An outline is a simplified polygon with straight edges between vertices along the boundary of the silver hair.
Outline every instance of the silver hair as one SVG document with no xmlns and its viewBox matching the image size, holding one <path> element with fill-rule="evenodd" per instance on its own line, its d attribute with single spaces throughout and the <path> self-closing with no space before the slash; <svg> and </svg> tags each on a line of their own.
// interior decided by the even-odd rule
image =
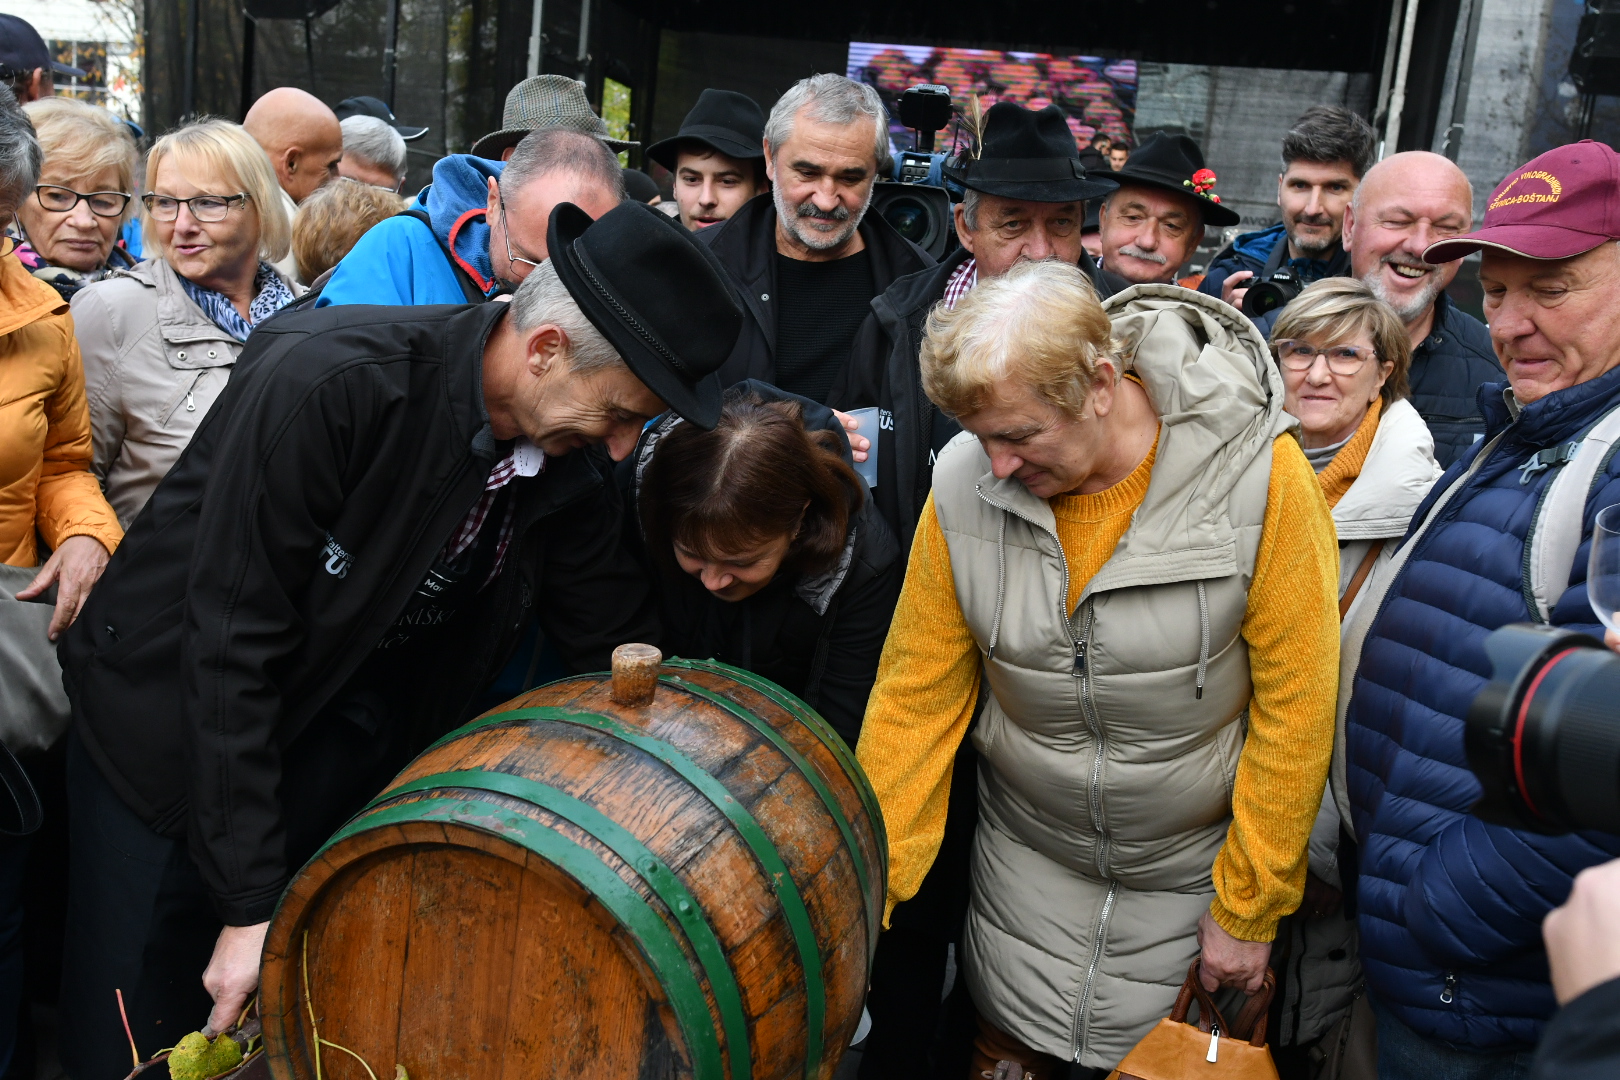
<svg viewBox="0 0 1620 1080">
<path fill-rule="evenodd" d="M 393 126 L 374 116 L 356 115 L 341 120 L 343 150 L 345 154 L 386 171 L 398 181 L 404 180 L 406 172 L 407 149 L 404 139 Z"/>
<path fill-rule="evenodd" d="M 10 89 L 0 85 L 0 211 L 14 212 L 37 184 L 43 162 L 43 155 L 31 121 L 19 106 Z"/>
<path fill-rule="evenodd" d="M 598 185 L 612 198 L 622 202 L 625 195 L 621 168 L 614 153 L 597 137 L 569 130 L 551 129 L 533 131 L 519 142 L 512 156 L 505 166 L 499 182 L 503 201 L 516 197 L 518 192 L 535 180 L 556 172 L 567 172 Z"/>
<path fill-rule="evenodd" d="M 981 193 L 971 188 L 964 188 L 964 196 L 962 200 L 964 223 L 970 231 L 976 231 L 978 227 L 978 211 L 981 199 Z"/>
<path fill-rule="evenodd" d="M 781 96 L 773 106 L 764 129 L 764 136 L 773 158 L 778 150 L 792 135 L 795 118 L 800 111 L 808 106 L 810 118 L 818 122 L 846 125 L 863 116 L 871 119 L 874 125 L 874 154 L 880 174 L 890 159 L 888 148 L 889 136 L 887 111 L 876 89 L 870 85 L 853 81 L 843 75 L 824 73 L 802 79 Z"/>
<path fill-rule="evenodd" d="M 519 331 L 526 332 L 544 324 L 556 325 L 567 336 L 570 370 L 577 374 L 585 374 L 624 364 L 623 359 L 614 347 L 586 317 L 561 280 L 550 260 L 546 260 L 533 270 L 518 287 L 511 302 L 513 323 Z"/>
</svg>

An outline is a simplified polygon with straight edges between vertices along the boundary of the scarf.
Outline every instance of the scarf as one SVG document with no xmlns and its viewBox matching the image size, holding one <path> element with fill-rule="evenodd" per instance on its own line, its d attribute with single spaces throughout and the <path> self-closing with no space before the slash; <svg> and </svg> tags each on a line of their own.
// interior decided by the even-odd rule
<svg viewBox="0 0 1620 1080">
<path fill-rule="evenodd" d="M 215 325 L 238 341 L 246 341 L 253 327 L 291 302 L 295 298 L 282 278 L 267 263 L 260 261 L 254 281 L 256 296 L 250 304 L 248 318 L 244 320 L 229 298 L 220 293 L 197 284 L 177 274 L 185 292 Z"/>
</svg>

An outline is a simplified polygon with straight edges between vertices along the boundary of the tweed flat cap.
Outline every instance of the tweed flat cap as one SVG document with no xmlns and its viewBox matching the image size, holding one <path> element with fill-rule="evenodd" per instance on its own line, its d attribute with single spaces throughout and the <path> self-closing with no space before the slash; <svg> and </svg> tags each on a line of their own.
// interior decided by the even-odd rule
<svg viewBox="0 0 1620 1080">
<path fill-rule="evenodd" d="M 582 83 L 562 75 L 546 74 L 524 80 L 512 88 L 505 100 L 501 130 L 484 136 L 473 145 L 471 152 L 474 156 L 498 160 L 502 152 L 536 130 L 569 130 L 598 137 L 616 153 L 638 146 L 638 142 L 610 138 L 605 122 L 591 108 Z"/>
</svg>

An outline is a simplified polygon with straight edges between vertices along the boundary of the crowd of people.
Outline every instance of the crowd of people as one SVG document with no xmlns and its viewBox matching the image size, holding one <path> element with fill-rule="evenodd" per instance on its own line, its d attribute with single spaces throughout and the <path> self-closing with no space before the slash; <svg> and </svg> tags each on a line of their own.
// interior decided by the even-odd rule
<svg viewBox="0 0 1620 1080">
<path fill-rule="evenodd" d="M 0 263 L 0 701 L 5 741 L 43 792 L 59 858 L 37 838 L 0 844 L 0 1073 L 31 1065 L 23 955 L 60 954 L 59 1054 L 71 1080 L 114 1080 L 130 1071 L 130 1048 L 231 1024 L 254 994 L 267 922 L 292 874 L 428 742 L 488 706 L 560 673 L 605 669 L 612 647 L 631 640 L 756 671 L 803 698 L 858 752 L 889 839 L 888 908 L 872 971 L 861 1077 L 1102 1078 L 1168 1013 L 1186 977 L 1231 1000 L 1274 987 L 1267 1041 L 1286 1079 L 1597 1077 L 1602 1039 L 1573 1037 L 1616 998 L 1615 879 L 1620 836 L 1542 836 L 1473 819 L 1462 720 L 1490 671 L 1483 638 L 1512 621 L 1594 629 L 1585 578 L 1593 515 L 1620 500 L 1620 462 L 1604 460 L 1582 509 L 1577 557 L 1532 583 L 1528 552 L 1553 480 L 1592 425 L 1620 407 L 1620 154 L 1590 141 L 1554 149 L 1506 176 L 1477 220 L 1471 183 L 1445 156 L 1413 151 L 1377 158 L 1373 129 L 1347 108 L 1311 108 L 1282 140 L 1277 226 L 1233 235 L 1196 282 L 1185 274 L 1207 230 L 1239 226 L 1195 140 L 1171 133 L 1079 146 L 1061 110 L 994 103 L 967 154 L 946 162 L 957 244 L 938 262 L 868 208 L 892 165 L 887 111 L 875 88 L 832 74 L 801 79 L 766 110 L 741 92 L 704 89 L 676 134 L 644 149 L 674 184 L 664 206 L 572 79 L 541 74 L 512 89 L 500 129 L 436 163 L 422 190 L 402 195 L 413 128 L 372 97 L 328 105 L 293 87 L 262 95 L 241 122 L 196 118 L 151 140 L 96 106 L 50 95 L 50 58 L 9 19 L 0 51 L 0 214 L 11 222 Z M 1243 295 L 1284 268 L 1303 287 L 1288 304 L 1251 319 Z M 1445 290 L 1475 251 L 1489 326 L 1461 310 Z M 22 901 L 67 890 L 50 914 Z"/>
</svg>

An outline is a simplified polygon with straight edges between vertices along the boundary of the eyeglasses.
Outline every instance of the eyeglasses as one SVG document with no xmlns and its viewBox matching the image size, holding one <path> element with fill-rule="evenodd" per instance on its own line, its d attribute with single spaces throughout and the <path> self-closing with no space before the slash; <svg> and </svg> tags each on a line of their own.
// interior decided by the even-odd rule
<svg viewBox="0 0 1620 1080">
<path fill-rule="evenodd" d="M 501 205 L 501 219 L 503 238 L 507 256 L 510 262 L 526 264 L 531 270 L 538 269 L 544 260 L 538 261 L 515 255 L 511 245 L 505 210 L 504 199 Z"/>
<path fill-rule="evenodd" d="M 80 193 L 69 188 L 57 185 L 40 184 L 35 187 L 34 192 L 38 203 L 46 210 L 54 212 L 70 212 L 82 201 L 87 203 L 94 215 L 107 218 L 117 218 L 123 214 L 132 195 L 128 193 L 113 191 L 100 191 L 88 193 Z"/>
<path fill-rule="evenodd" d="M 1350 376 L 1359 372 L 1365 362 L 1378 356 L 1372 348 L 1349 345 L 1339 345 L 1320 350 L 1304 341 L 1286 339 L 1273 343 L 1281 366 L 1299 372 L 1310 371 L 1319 355 L 1325 358 L 1330 372 L 1335 375 Z"/>
<path fill-rule="evenodd" d="M 141 199 L 154 220 L 172 221 L 177 219 L 180 206 L 186 205 L 194 219 L 200 222 L 218 222 L 224 220 L 233 206 L 245 206 L 250 196 L 244 192 L 228 196 L 202 195 L 184 199 L 148 193 Z"/>
</svg>

